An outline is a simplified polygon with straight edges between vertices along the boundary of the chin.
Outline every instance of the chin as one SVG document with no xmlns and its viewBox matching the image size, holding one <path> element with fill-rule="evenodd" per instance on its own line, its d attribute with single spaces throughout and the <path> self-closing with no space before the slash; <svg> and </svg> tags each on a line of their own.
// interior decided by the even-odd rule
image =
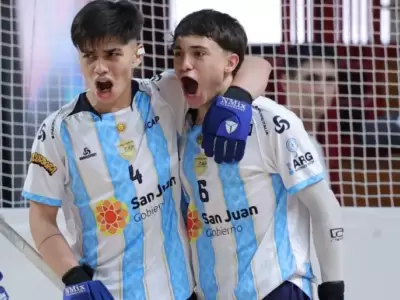
<svg viewBox="0 0 400 300">
<path fill-rule="evenodd" d="M 194 95 L 185 95 L 185 98 L 187 103 L 189 107 L 193 109 L 197 109 L 204 105 L 204 99 L 203 101 L 202 97 Z"/>
<path fill-rule="evenodd" d="M 117 97 L 114 96 L 112 92 L 108 93 L 97 92 L 97 90 L 95 96 L 99 103 L 110 104 L 114 102 L 116 102 Z"/>
</svg>

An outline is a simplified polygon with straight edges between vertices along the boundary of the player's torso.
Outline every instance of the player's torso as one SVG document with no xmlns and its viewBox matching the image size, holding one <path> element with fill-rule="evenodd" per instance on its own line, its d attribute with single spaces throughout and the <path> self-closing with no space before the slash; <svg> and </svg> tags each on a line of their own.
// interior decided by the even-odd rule
<svg viewBox="0 0 400 300">
<path fill-rule="evenodd" d="M 66 152 L 68 173 L 67 190 L 71 202 L 64 202 L 63 208 L 67 218 L 73 218 L 76 228 L 71 230 L 79 233 L 74 236 L 74 249 L 77 255 L 96 269 L 96 278 L 103 281 L 117 299 L 187 299 L 191 292 L 191 277 L 189 265 L 186 233 L 180 214 L 181 187 L 179 177 L 179 167 L 177 149 L 177 134 L 170 108 L 153 94 L 153 99 L 143 92 L 137 92 L 131 108 L 99 117 L 90 112 L 80 112 L 72 114 L 65 119 L 61 126 L 61 135 Z"/>
<path fill-rule="evenodd" d="M 292 259 L 288 253 L 283 253 L 285 244 L 278 245 L 277 235 L 284 235 L 289 225 L 294 233 L 296 231 L 294 223 L 288 224 L 287 219 L 288 214 L 295 223 L 303 217 L 307 217 L 307 212 L 295 201 L 287 202 L 278 194 L 286 192 L 280 186 L 279 176 L 273 174 L 266 164 L 263 156 L 268 155 L 267 142 L 269 131 L 274 129 L 268 128 L 262 115 L 255 109 L 253 113 L 253 122 L 251 131 L 247 140 L 245 156 L 240 163 L 218 165 L 210 158 L 205 157 L 199 143 L 201 127 L 193 127 L 182 141 L 181 167 L 182 183 L 186 194 L 192 199 L 188 211 L 188 227 L 191 244 L 196 281 L 199 287 L 199 293 L 207 299 L 261 299 L 282 282 L 282 277 L 279 259 Z M 301 238 L 307 238 L 306 228 L 297 228 Z"/>
</svg>

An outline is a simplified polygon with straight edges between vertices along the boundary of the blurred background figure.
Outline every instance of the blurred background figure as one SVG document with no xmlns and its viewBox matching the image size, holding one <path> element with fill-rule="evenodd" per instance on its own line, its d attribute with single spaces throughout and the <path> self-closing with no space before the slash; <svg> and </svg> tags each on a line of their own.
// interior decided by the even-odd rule
<svg viewBox="0 0 400 300">
<path fill-rule="evenodd" d="M 290 47 L 286 59 L 286 71 L 282 76 L 280 82 L 282 90 L 286 93 L 286 106 L 298 115 L 302 120 L 306 129 L 311 135 L 315 135 L 321 121 L 324 117 L 332 103 L 337 91 L 337 72 L 335 66 L 335 52 L 333 48 L 328 46 L 314 45 L 299 45 Z"/>
<path fill-rule="evenodd" d="M 337 72 L 335 64 L 335 51 L 333 47 L 316 44 L 304 44 L 289 47 L 285 60 L 285 70 L 279 78 L 279 90 L 283 92 L 286 106 L 298 116 L 303 122 L 306 130 L 309 134 L 316 147 L 319 151 L 321 159 L 324 160 L 325 155 L 321 145 L 317 138 L 317 131 L 326 115 L 328 110 L 332 105 L 334 100 L 337 95 Z"/>
</svg>

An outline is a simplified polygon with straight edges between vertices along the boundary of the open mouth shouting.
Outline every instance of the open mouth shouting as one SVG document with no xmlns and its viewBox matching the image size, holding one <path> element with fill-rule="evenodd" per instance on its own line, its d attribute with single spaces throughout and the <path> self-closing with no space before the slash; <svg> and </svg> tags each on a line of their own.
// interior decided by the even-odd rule
<svg viewBox="0 0 400 300">
<path fill-rule="evenodd" d="M 199 84 L 196 80 L 192 78 L 187 76 L 183 76 L 182 78 L 181 76 L 181 83 L 185 98 L 187 102 L 190 107 L 196 109 L 200 107 L 200 106 L 204 104 L 201 97 L 200 98 L 199 89 Z"/>
<path fill-rule="evenodd" d="M 111 80 L 107 79 L 99 79 L 95 81 L 96 90 L 96 94 L 99 98 L 104 99 L 105 99 L 111 96 L 112 92 L 113 84 Z"/>
<path fill-rule="evenodd" d="M 181 81 L 183 89 L 185 96 L 193 97 L 197 94 L 198 86 L 198 82 L 195 80 L 187 76 L 183 76 L 181 79 Z"/>
</svg>

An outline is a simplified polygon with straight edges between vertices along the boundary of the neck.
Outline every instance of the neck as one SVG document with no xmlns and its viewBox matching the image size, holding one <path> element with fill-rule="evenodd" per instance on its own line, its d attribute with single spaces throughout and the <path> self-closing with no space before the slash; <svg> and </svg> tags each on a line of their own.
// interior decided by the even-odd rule
<svg viewBox="0 0 400 300">
<path fill-rule="evenodd" d="M 314 135 L 314 130 L 315 132 L 314 128 L 313 123 L 312 121 L 303 121 L 304 129 L 305 127 L 306 132 L 312 135 Z"/>
<path fill-rule="evenodd" d="M 313 121 L 309 119 L 305 120 L 300 111 L 301 110 L 296 108 L 286 107 L 289 109 L 299 117 L 302 121 L 305 129 L 308 134 L 313 135 L 315 134 L 316 130 L 314 127 L 314 123 Z"/>
<path fill-rule="evenodd" d="M 108 113 L 116 112 L 128 107 L 131 105 L 132 97 L 131 85 L 129 85 L 126 89 L 119 97 L 117 100 L 110 103 L 103 103 L 97 100 L 92 92 L 89 91 L 87 94 L 88 99 L 90 103 L 97 112 L 101 114 Z"/>
<path fill-rule="evenodd" d="M 232 84 L 233 78 L 232 76 L 228 76 L 217 90 L 217 91 L 214 96 L 208 99 L 207 99 L 206 103 L 197 109 L 198 110 L 195 122 L 196 126 L 197 125 L 203 124 L 204 118 L 212 103 L 212 101 L 216 95 L 223 95 L 228 89 L 231 84 Z"/>
</svg>

